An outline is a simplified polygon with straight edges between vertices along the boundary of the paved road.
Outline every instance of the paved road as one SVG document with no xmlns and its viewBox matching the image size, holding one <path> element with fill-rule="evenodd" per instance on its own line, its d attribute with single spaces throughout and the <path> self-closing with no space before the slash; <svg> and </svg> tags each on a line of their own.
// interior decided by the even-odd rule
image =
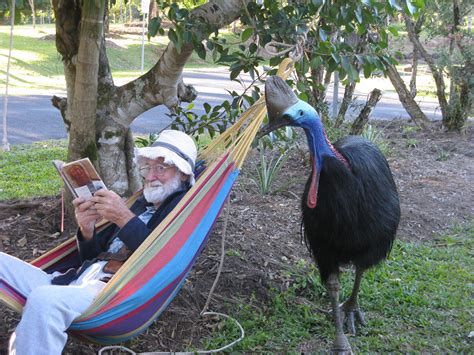
<svg viewBox="0 0 474 355">
<path fill-rule="evenodd" d="M 10 144 L 29 143 L 40 140 L 66 138 L 66 132 L 59 111 L 50 104 L 51 95 L 35 95 L 33 96 L 9 96 L 8 101 L 8 113 L 7 117 L 8 131 L 8 140 Z M 204 102 L 215 105 L 230 97 L 226 90 L 241 90 L 240 84 L 228 80 L 228 74 L 225 70 L 219 69 L 211 73 L 201 70 L 187 70 L 184 75 L 185 83 L 194 85 L 200 94 L 195 102 L 194 110 L 199 114 L 205 113 L 202 106 Z M 146 134 L 159 131 L 169 123 L 169 118 L 165 115 L 168 111 L 166 107 L 160 106 L 145 112 L 136 119 L 132 125 L 132 132 Z M 397 96 L 387 92 L 377 106 L 371 116 L 380 119 L 393 119 L 408 118 L 408 115 L 399 102 Z M 438 104 L 432 99 L 419 104 L 430 119 L 440 119 L 440 115 L 437 109 Z M 359 98 L 360 103 L 364 103 L 368 92 L 356 92 Z M 3 95 L 0 101 L 0 107 L 3 107 Z M 3 129 L 0 133 L 0 139 L 3 138 Z M 331 91 L 328 96 L 331 97 Z"/>
</svg>

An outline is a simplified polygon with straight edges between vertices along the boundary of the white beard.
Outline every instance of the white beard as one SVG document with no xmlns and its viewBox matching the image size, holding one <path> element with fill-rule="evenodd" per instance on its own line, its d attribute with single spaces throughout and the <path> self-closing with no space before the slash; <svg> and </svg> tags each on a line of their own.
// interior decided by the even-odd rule
<svg viewBox="0 0 474 355">
<path fill-rule="evenodd" d="M 158 181 L 149 182 L 145 182 L 145 187 L 143 193 L 146 200 L 150 203 L 157 204 L 161 203 L 169 196 L 177 190 L 181 185 L 181 176 L 178 172 L 174 177 L 164 184 Z"/>
</svg>

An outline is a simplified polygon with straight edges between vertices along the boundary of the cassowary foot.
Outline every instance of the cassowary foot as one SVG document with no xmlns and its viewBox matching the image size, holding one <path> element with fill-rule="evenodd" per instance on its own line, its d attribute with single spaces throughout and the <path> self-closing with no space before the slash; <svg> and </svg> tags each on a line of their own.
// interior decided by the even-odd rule
<svg viewBox="0 0 474 355">
<path fill-rule="evenodd" d="M 364 313 L 359 309 L 358 305 L 352 306 L 353 305 L 348 305 L 347 302 L 342 305 L 341 304 L 341 309 L 345 316 L 345 318 L 347 329 L 349 333 L 355 335 L 356 333 L 356 329 L 355 324 L 357 323 L 361 325 L 361 326 L 365 326 L 366 325 Z"/>
<path fill-rule="evenodd" d="M 334 354 L 352 354 L 352 350 L 347 338 L 344 334 L 337 334 L 335 340 L 331 349 L 331 353 Z"/>
</svg>

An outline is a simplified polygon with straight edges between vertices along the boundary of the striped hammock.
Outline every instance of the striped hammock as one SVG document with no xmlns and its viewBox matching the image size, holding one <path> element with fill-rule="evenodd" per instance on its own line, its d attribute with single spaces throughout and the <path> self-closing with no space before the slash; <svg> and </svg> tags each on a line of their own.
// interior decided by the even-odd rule
<svg viewBox="0 0 474 355">
<path fill-rule="evenodd" d="M 236 123 L 216 138 L 199 153 L 199 160 L 205 161 L 206 167 L 194 185 L 175 208 L 132 255 L 108 283 L 85 313 L 75 320 L 68 331 L 77 337 L 102 344 L 110 344 L 124 341 L 144 331 L 164 310 L 181 288 L 188 273 L 205 245 L 211 230 L 238 175 L 245 158 L 266 114 L 265 100 L 262 96 L 256 103 L 246 110 Z M 32 264 L 49 272 L 56 270 L 64 270 L 78 262 L 75 236 L 32 262 Z M 20 313 L 26 301 L 25 297 L 0 279 L 0 301 Z M 293 62 L 286 58 L 281 64 L 277 74 L 284 78 L 288 76 L 293 66 Z M 128 200 L 129 207 L 139 194 L 137 194 Z M 104 222 L 96 228 L 107 226 Z"/>
</svg>

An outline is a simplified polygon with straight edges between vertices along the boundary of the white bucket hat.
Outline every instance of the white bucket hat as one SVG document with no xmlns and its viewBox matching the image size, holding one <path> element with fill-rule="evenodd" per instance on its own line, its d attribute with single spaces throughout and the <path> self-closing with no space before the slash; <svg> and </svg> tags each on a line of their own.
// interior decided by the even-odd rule
<svg viewBox="0 0 474 355">
<path fill-rule="evenodd" d="M 155 142 L 149 147 L 135 148 L 135 157 L 137 164 L 141 164 L 140 160 L 144 158 L 152 159 L 156 159 L 160 157 L 164 158 L 164 163 L 174 165 L 184 174 L 189 176 L 189 182 L 191 186 L 195 183 L 194 174 L 195 161 L 197 156 L 197 148 L 192 138 L 183 132 L 175 130 L 163 130 L 160 134 Z"/>
</svg>

